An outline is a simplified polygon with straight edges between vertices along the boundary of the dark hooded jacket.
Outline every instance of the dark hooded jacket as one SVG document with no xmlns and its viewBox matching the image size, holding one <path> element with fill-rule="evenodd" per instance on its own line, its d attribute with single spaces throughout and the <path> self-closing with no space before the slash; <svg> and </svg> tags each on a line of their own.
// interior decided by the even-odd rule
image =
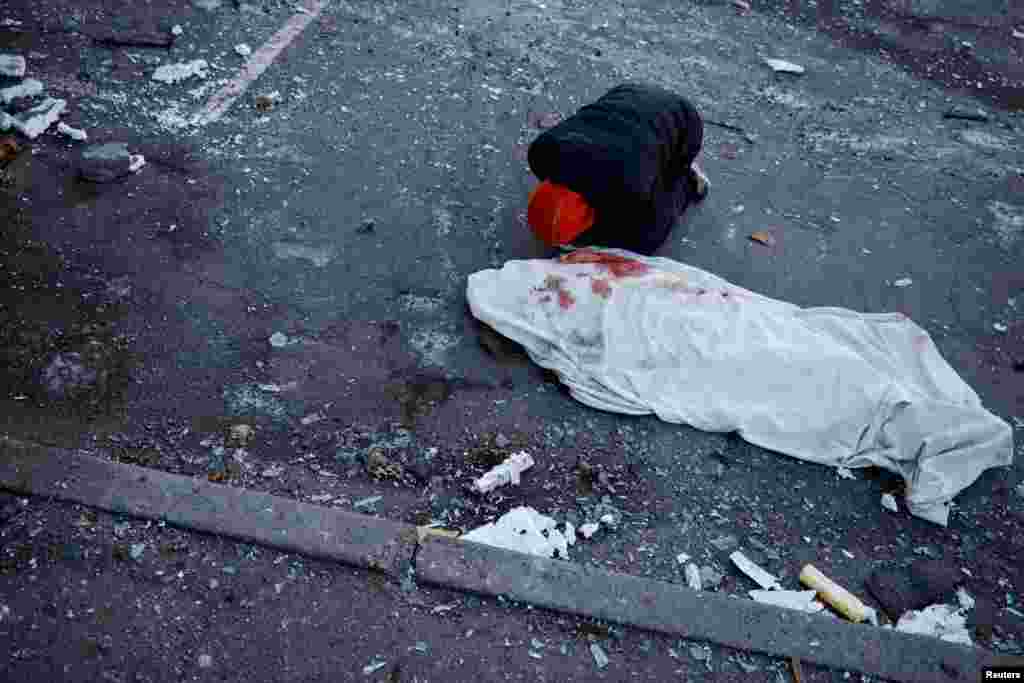
<svg viewBox="0 0 1024 683">
<path fill-rule="evenodd" d="M 676 221 L 696 195 L 689 168 L 702 147 L 703 122 L 693 105 L 684 98 L 661 88 L 637 83 L 625 83 L 614 88 L 594 103 L 583 107 L 574 115 L 538 136 L 529 148 L 528 162 L 533 173 L 540 179 L 563 185 L 583 196 L 596 212 L 596 223 L 573 242 L 576 246 L 591 245 L 622 248 L 643 254 L 651 254 L 663 244 Z"/>
</svg>

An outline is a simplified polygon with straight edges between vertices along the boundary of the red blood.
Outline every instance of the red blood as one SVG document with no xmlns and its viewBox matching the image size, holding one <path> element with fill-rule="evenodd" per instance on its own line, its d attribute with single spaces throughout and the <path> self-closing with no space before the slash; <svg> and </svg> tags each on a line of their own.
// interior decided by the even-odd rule
<svg viewBox="0 0 1024 683">
<path fill-rule="evenodd" d="M 610 297 L 611 293 L 611 288 L 607 280 L 603 279 L 594 279 L 591 284 L 592 292 L 596 295 L 606 299 Z"/>
<path fill-rule="evenodd" d="M 597 264 L 605 268 L 615 277 L 622 277 L 646 274 L 650 270 L 647 265 L 633 259 L 613 254 L 596 252 L 584 249 L 562 256 L 560 260 L 564 263 L 577 264 L 590 263 Z"/>
<path fill-rule="evenodd" d="M 565 290 L 559 290 L 558 293 L 559 304 L 562 309 L 569 309 L 575 302 L 575 300 L 571 294 L 571 293 Z"/>
</svg>

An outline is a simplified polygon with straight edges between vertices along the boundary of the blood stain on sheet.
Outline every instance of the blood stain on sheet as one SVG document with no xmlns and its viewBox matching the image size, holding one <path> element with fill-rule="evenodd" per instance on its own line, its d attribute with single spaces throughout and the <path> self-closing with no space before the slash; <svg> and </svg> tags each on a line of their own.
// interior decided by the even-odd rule
<svg viewBox="0 0 1024 683">
<path fill-rule="evenodd" d="M 564 263 L 575 264 L 582 264 L 586 263 L 595 264 L 611 273 L 615 277 L 623 277 L 644 275 L 650 271 L 649 266 L 634 259 L 614 254 L 603 253 L 582 249 L 562 256 L 560 260 Z"/>
<path fill-rule="evenodd" d="M 571 293 L 568 291 L 560 289 L 558 293 L 559 304 L 562 309 L 570 309 L 575 302 L 575 300 Z"/>
<path fill-rule="evenodd" d="M 607 280 L 599 278 L 595 278 L 591 284 L 591 290 L 596 295 L 606 299 L 610 297 L 611 293 L 611 287 Z"/>
</svg>

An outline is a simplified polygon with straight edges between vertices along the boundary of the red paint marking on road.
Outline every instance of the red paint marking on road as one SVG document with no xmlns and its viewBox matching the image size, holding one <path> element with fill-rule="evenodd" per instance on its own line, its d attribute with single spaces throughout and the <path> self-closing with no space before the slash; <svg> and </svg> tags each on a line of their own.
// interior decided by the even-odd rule
<svg viewBox="0 0 1024 683">
<path fill-rule="evenodd" d="M 304 0 L 298 13 L 289 18 L 270 40 L 252 54 L 236 76 L 210 98 L 204 106 L 196 113 L 191 122 L 193 125 L 202 126 L 220 119 L 233 104 L 270 65 L 285 48 L 314 20 L 320 15 L 329 2 L 325 0 Z"/>
</svg>

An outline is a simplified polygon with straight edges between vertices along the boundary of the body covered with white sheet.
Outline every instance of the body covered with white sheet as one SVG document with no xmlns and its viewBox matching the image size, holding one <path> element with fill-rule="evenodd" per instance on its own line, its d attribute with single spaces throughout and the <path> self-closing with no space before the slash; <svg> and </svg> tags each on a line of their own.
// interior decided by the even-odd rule
<svg viewBox="0 0 1024 683">
<path fill-rule="evenodd" d="M 509 261 L 503 268 L 480 271 L 469 277 L 467 293 L 473 316 L 524 347 L 534 362 L 557 373 L 576 399 L 595 408 L 627 414 L 656 414 L 660 419 L 714 432 L 737 431 L 746 441 L 807 461 L 850 468 L 876 465 L 899 474 L 907 481 L 907 501 L 911 513 L 945 526 L 951 500 L 988 468 L 1011 464 L 1013 451 L 1010 425 L 984 409 L 977 395 L 942 358 L 928 334 L 903 314 L 864 314 L 840 308 L 803 308 L 753 293 L 704 271 L 664 258 L 644 257 L 620 250 L 584 249 L 556 259 Z"/>
</svg>

